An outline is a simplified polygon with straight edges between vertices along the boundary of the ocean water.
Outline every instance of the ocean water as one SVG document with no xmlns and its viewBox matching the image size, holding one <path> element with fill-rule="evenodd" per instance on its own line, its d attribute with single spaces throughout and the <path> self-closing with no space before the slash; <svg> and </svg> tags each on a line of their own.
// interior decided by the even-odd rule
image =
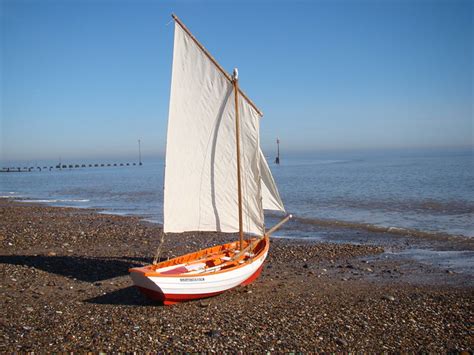
<svg viewBox="0 0 474 355">
<path fill-rule="evenodd" d="M 284 236 L 300 238 L 313 237 L 311 225 L 341 226 L 345 228 L 375 230 L 385 228 L 402 233 L 406 231 L 474 237 L 474 163 L 472 151 L 430 152 L 405 152 L 373 153 L 290 156 L 283 156 L 280 165 L 275 165 L 268 159 L 287 211 L 295 215 L 296 219 L 284 228 Z M 163 179 L 163 159 L 144 161 L 144 166 L 84 168 L 22 173 L 0 173 L 0 196 L 27 202 L 38 202 L 58 206 L 91 207 L 100 209 L 104 213 L 127 215 L 138 215 L 149 221 L 162 223 Z M 278 216 L 269 212 L 265 222 L 269 227 L 278 220 Z M 40 162 L 39 167 L 48 163 Z"/>
</svg>

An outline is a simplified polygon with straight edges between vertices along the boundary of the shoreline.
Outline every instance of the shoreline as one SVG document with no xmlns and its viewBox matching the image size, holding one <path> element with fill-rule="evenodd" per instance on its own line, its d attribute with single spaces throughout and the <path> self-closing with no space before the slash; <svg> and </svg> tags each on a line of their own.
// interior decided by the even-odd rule
<svg viewBox="0 0 474 355">
<path fill-rule="evenodd" d="M 403 253 L 406 255 L 410 254 L 415 256 L 417 250 L 421 250 L 423 255 L 428 251 L 436 252 L 450 251 L 465 252 L 470 253 L 474 258 L 474 236 L 458 234 L 451 234 L 439 231 L 429 231 L 402 227 L 386 226 L 362 222 L 354 222 L 342 220 L 310 218 L 295 216 L 289 223 L 282 226 L 276 234 L 275 238 L 306 241 L 307 240 L 325 242 L 370 244 L 375 245 L 388 246 L 392 249 L 406 249 L 408 245 L 411 249 L 411 253 Z M 89 199 L 61 199 L 37 200 L 21 196 L 17 198 L 13 196 L 0 196 L 0 200 L 4 200 L 22 204 L 26 203 L 40 206 L 92 210 L 100 214 L 138 218 L 142 221 L 162 226 L 162 222 L 149 215 L 145 215 L 126 212 L 120 212 L 91 206 L 67 205 L 68 202 L 89 202 Z M 458 263 L 458 270 L 466 271 L 474 277 L 474 265 L 470 265 L 466 270 L 462 270 Z M 277 222 L 281 217 L 269 212 L 268 218 L 275 218 Z M 369 237 L 364 240 L 360 238 L 361 234 Z M 296 229 L 291 225 L 296 222 L 298 224 Z M 338 235 L 345 234 L 339 239 L 334 237 Z M 277 235 L 284 231 L 288 234 Z M 306 234 L 314 236 L 301 236 Z M 54 204 L 59 202 L 64 204 Z"/>
<path fill-rule="evenodd" d="M 239 351 L 452 351 L 471 350 L 469 323 L 473 316 L 472 309 L 474 288 L 467 280 L 468 276 L 403 258 L 386 258 L 386 246 L 333 243 L 296 239 L 272 239 L 268 260 L 260 278 L 250 286 L 240 287 L 213 298 L 166 307 L 150 302 L 133 287 L 127 271 L 129 267 L 149 263 L 157 246 L 160 227 L 137 217 L 100 214 L 96 209 L 53 207 L 0 199 L 0 241 L 2 245 L 1 265 L 2 275 L 1 301 L 4 312 L 0 326 L 0 351 L 160 351 Z M 167 236 L 162 256 L 170 257 L 229 240 L 231 236 L 214 233 L 187 233 Z"/>
<path fill-rule="evenodd" d="M 304 230 L 313 225 L 314 227 L 351 230 L 355 230 L 363 232 L 382 233 L 386 233 L 398 236 L 405 236 L 422 239 L 462 243 L 468 245 L 470 249 L 474 251 L 474 235 L 458 233 L 453 233 L 437 230 L 424 230 L 417 228 L 413 228 L 394 225 L 385 225 L 361 221 L 343 220 L 327 218 L 305 217 L 294 215 L 293 223 L 298 223 Z M 12 195 L 0 195 L 0 200 L 9 200 L 20 203 L 25 203 L 38 204 L 51 207 L 76 208 L 81 209 L 90 209 L 100 211 L 105 214 L 136 217 L 142 217 L 143 220 L 153 223 L 162 224 L 162 221 L 154 219 L 156 217 L 127 212 L 120 212 L 105 208 L 100 208 L 92 206 L 69 205 L 66 203 L 77 202 L 90 202 L 89 198 L 55 198 L 45 199 L 29 197 L 22 195 L 18 196 Z M 276 214 L 270 210 L 265 217 L 280 219 L 281 215 Z M 297 235 L 293 235 L 288 238 L 305 239 Z"/>
</svg>

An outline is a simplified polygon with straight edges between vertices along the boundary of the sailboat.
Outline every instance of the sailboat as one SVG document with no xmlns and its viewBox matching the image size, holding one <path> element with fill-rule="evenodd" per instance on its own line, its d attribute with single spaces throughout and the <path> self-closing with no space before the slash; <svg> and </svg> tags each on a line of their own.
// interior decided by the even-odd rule
<svg viewBox="0 0 474 355">
<path fill-rule="evenodd" d="M 238 72 L 235 68 L 232 76 L 226 72 L 189 30 L 174 13 L 174 44 L 165 165 L 163 235 L 195 231 L 238 233 L 240 239 L 160 262 L 156 256 L 154 264 L 129 269 L 134 284 L 146 295 L 167 305 L 216 295 L 240 285 L 248 285 L 259 276 L 268 253 L 271 234 L 292 217 L 287 215 L 271 229 L 265 231 L 264 218 L 264 209 L 286 212 L 268 165 L 260 147 L 259 132 L 259 122 L 263 114 L 239 87 Z"/>
</svg>

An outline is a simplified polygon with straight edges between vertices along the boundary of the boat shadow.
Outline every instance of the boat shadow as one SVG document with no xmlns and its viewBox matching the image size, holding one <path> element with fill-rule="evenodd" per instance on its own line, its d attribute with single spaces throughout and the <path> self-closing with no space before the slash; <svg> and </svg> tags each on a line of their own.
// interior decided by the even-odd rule
<svg viewBox="0 0 474 355">
<path fill-rule="evenodd" d="M 0 264 L 6 264 L 27 266 L 72 279 L 89 282 L 97 282 L 121 276 L 128 274 L 128 269 L 132 267 L 141 266 L 152 261 L 150 258 L 133 257 L 124 256 L 114 257 L 96 257 L 74 256 L 18 255 L 0 255 Z"/>
<path fill-rule="evenodd" d="M 148 306 L 159 307 L 164 305 L 160 302 L 151 300 L 143 295 L 137 288 L 133 286 L 128 287 L 107 293 L 106 294 L 84 300 L 85 303 L 97 304 L 102 305 L 111 305 L 134 306 Z"/>
</svg>

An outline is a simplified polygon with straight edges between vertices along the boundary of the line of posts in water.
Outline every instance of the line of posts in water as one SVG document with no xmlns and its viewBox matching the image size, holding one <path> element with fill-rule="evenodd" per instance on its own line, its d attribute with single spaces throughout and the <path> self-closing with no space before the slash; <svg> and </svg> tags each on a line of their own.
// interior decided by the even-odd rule
<svg viewBox="0 0 474 355">
<path fill-rule="evenodd" d="M 117 167 L 143 165 L 143 162 L 137 163 L 106 163 L 84 164 L 59 164 L 55 166 L 47 166 L 39 167 L 41 166 L 31 167 L 3 167 L 0 172 L 24 172 L 41 171 L 45 170 L 46 171 L 59 170 L 66 169 L 85 168 L 90 167 L 88 168 L 99 167 Z"/>
</svg>

